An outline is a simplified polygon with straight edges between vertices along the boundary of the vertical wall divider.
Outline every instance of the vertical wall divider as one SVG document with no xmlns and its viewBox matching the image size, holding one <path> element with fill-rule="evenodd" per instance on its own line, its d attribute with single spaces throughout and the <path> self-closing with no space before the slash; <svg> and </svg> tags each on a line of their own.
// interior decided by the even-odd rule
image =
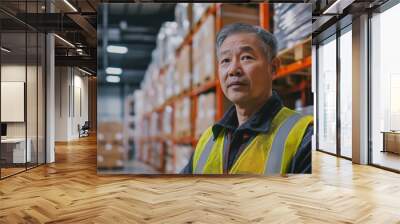
<svg viewBox="0 0 400 224">
<path fill-rule="evenodd" d="M 341 110 L 340 103 L 341 103 L 340 90 L 341 77 L 340 52 L 340 40 L 341 32 L 339 27 L 337 23 L 336 32 L 336 153 L 338 157 L 341 157 L 341 113 L 340 115 Z"/>
<path fill-rule="evenodd" d="M 26 22 L 25 25 L 25 78 L 24 97 L 24 112 L 25 132 L 25 170 L 27 170 L 27 150 L 28 146 L 27 135 L 28 130 L 27 127 L 28 122 L 27 115 L 27 93 L 28 69 L 28 45 L 28 27 Z M 25 0 L 25 21 L 27 21 L 27 0 Z"/>
<path fill-rule="evenodd" d="M 369 165 L 373 164 L 373 158 L 372 137 L 372 103 L 371 101 L 372 97 L 371 92 L 372 94 L 372 87 L 371 83 L 372 77 L 372 68 L 371 64 L 372 42 L 371 43 L 372 31 L 371 27 L 372 11 L 368 12 L 367 27 L 367 44 L 368 48 L 367 59 L 367 67 L 368 65 L 367 74 L 367 89 L 368 87 L 367 93 L 368 91 L 367 100 L 367 121 L 368 119 L 367 126 L 367 136 L 368 146 L 367 164 Z"/>
<path fill-rule="evenodd" d="M 319 106 L 318 108 L 319 102 L 319 63 L 318 65 L 319 58 L 318 54 L 319 50 L 319 44 L 316 44 L 315 56 L 316 60 L 314 63 L 316 64 L 315 69 L 316 74 L 315 75 L 315 81 L 316 85 L 315 90 L 316 100 L 315 104 L 316 112 L 315 117 L 316 123 L 315 121 L 316 125 L 315 131 L 316 130 L 315 136 L 316 142 L 316 150 L 319 150 L 319 110 Z"/>
<path fill-rule="evenodd" d="M 2 58 L 1 56 L 2 54 L 0 50 L 0 124 L 2 124 L 1 119 L 1 89 L 2 71 L 1 73 L 2 62 Z M 0 144 L 0 180 L 2 179 L 2 163 L 1 161 L 2 161 L 1 157 L 2 147 L 1 145 L 3 144 Z M 0 47 L 2 47 L 2 23 L 0 23 Z"/>
</svg>

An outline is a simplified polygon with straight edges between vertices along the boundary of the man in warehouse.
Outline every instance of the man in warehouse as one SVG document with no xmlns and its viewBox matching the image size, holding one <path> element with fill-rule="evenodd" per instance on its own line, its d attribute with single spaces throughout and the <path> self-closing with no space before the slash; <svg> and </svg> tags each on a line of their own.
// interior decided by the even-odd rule
<svg viewBox="0 0 400 224">
<path fill-rule="evenodd" d="M 224 27 L 217 35 L 216 46 L 220 84 L 224 94 L 234 105 L 224 114 L 223 118 L 205 131 L 200 138 L 195 150 L 187 166 L 182 170 L 181 174 L 262 174 L 311 173 L 311 158 L 312 116 L 303 116 L 296 112 L 285 107 L 277 93 L 272 90 L 272 80 L 279 66 L 279 61 L 277 57 L 277 40 L 271 33 L 257 26 L 236 23 Z"/>
</svg>

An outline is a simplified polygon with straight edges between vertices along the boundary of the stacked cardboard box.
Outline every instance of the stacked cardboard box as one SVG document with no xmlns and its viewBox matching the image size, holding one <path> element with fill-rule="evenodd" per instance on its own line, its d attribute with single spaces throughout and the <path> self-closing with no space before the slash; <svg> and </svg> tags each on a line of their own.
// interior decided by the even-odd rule
<svg viewBox="0 0 400 224">
<path fill-rule="evenodd" d="M 147 162 L 149 160 L 150 148 L 150 143 L 146 142 L 144 142 L 141 146 L 141 148 L 140 148 L 138 158 L 141 158 L 143 162 Z"/>
<path fill-rule="evenodd" d="M 176 145 L 175 148 L 175 162 L 174 173 L 180 173 L 184 167 L 188 164 L 189 161 L 191 156 L 192 156 L 193 150 L 192 146 L 188 145 Z"/>
<path fill-rule="evenodd" d="M 200 20 L 207 10 L 207 9 L 213 5 L 213 3 L 193 3 L 192 16 L 192 26 L 196 26 L 196 25 Z"/>
<path fill-rule="evenodd" d="M 168 152 L 170 153 L 166 154 L 165 159 L 166 164 L 165 165 L 165 173 L 170 174 L 171 174 L 175 173 L 174 164 L 173 156 L 172 152 Z"/>
<path fill-rule="evenodd" d="M 215 77 L 215 64 L 216 60 L 215 55 L 215 16 L 209 16 L 205 21 L 198 31 L 193 37 L 192 48 L 193 46 L 192 66 L 193 64 L 193 74 L 192 83 L 194 87 L 205 82 L 208 80 L 213 80 Z"/>
<path fill-rule="evenodd" d="M 124 161 L 126 157 L 126 151 L 123 145 L 123 127 L 121 123 L 117 122 L 101 122 L 98 127 L 98 134 L 97 157 L 97 164 L 98 168 L 122 168 L 124 164 Z"/>
<path fill-rule="evenodd" d="M 174 146 L 172 142 L 173 141 L 166 141 L 164 145 L 165 147 L 164 151 L 165 165 L 165 173 L 174 173 Z"/>
<path fill-rule="evenodd" d="M 166 156 L 165 165 L 165 169 L 166 173 L 168 173 L 179 174 L 184 168 L 188 163 L 193 153 L 193 147 L 189 145 L 175 145 L 172 147 L 168 148 Z"/>
<path fill-rule="evenodd" d="M 278 40 L 278 49 L 280 50 L 292 47 L 293 46 L 300 41 L 305 39 L 311 36 L 312 28 L 312 8 L 311 4 L 305 3 L 301 4 L 297 3 L 277 3 L 273 4 L 274 10 L 274 15 L 273 19 L 274 23 L 274 33 Z"/>
<path fill-rule="evenodd" d="M 172 133 L 172 120 L 173 110 L 171 106 L 166 106 L 163 112 L 162 122 L 163 134 L 166 135 L 171 135 Z"/>
<path fill-rule="evenodd" d="M 159 102 L 158 98 L 159 92 L 160 87 L 158 85 L 161 81 L 159 77 L 159 68 L 153 63 L 151 63 L 148 68 L 145 74 L 143 82 L 141 84 L 141 90 L 144 92 L 140 94 L 137 97 L 138 101 L 139 100 L 143 102 L 139 103 L 142 107 L 136 107 L 135 109 L 136 113 L 138 113 L 143 114 L 151 111 L 158 106 L 162 102 Z"/>
<path fill-rule="evenodd" d="M 191 66 L 190 68 L 191 60 L 191 54 L 190 47 L 191 46 L 187 45 L 181 49 L 180 53 L 176 62 L 176 79 L 175 95 L 179 95 L 181 92 L 185 92 L 187 90 L 191 87 Z"/>
<path fill-rule="evenodd" d="M 165 91 L 162 104 L 163 103 L 172 97 L 176 95 L 176 86 L 177 81 L 176 72 L 175 60 L 172 60 L 170 65 L 168 67 L 165 74 L 161 76 L 164 76 L 162 80 L 160 81 L 164 82 L 162 84 L 164 87 L 164 91 Z"/>
<path fill-rule="evenodd" d="M 175 102 L 174 125 L 174 135 L 177 136 L 187 136 L 190 134 L 191 126 L 191 102 L 189 97 L 185 97 L 181 100 L 179 100 Z"/>
<path fill-rule="evenodd" d="M 228 25 L 234 23 L 243 23 L 253 25 L 259 25 L 259 12 L 256 4 L 243 5 L 223 4 L 221 8 L 221 14 L 222 24 L 223 26 Z"/>
<path fill-rule="evenodd" d="M 216 104 L 215 97 L 215 93 L 211 92 L 209 93 L 200 95 L 198 99 L 197 113 L 195 131 L 195 137 L 200 137 L 201 134 L 210 126 L 215 122 Z"/>
<path fill-rule="evenodd" d="M 151 142 L 150 145 L 150 149 L 148 150 L 151 150 L 150 155 L 150 164 L 152 164 L 155 168 L 160 169 L 162 169 L 162 162 L 161 160 L 163 159 L 161 155 L 162 154 L 163 146 L 161 142 Z"/>
<path fill-rule="evenodd" d="M 158 136 L 161 132 L 159 122 L 159 114 L 156 112 L 152 112 L 154 113 L 151 113 L 150 123 L 149 136 L 153 137 L 154 136 Z"/>
<path fill-rule="evenodd" d="M 179 36 L 178 27 L 178 23 L 173 21 L 169 21 L 171 22 L 166 22 L 162 24 L 159 32 L 157 38 L 157 46 L 155 50 L 155 58 L 156 56 L 158 63 L 159 61 L 158 67 L 161 68 L 167 65 L 171 62 L 171 60 L 175 58 L 175 52 L 177 48 L 182 43 L 183 39 L 183 38 L 180 34 Z"/>
<path fill-rule="evenodd" d="M 178 33 L 180 36 L 185 37 L 189 32 L 191 28 L 192 12 L 192 4 L 188 3 L 177 3 L 175 9 L 175 20 L 178 25 Z"/>
</svg>

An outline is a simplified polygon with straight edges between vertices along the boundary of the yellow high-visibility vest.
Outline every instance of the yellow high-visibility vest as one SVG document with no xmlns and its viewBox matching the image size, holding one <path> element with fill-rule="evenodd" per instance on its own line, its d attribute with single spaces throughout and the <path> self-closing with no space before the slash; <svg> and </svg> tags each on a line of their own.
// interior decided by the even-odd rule
<svg viewBox="0 0 400 224">
<path fill-rule="evenodd" d="M 245 148 L 228 172 L 230 174 L 286 174 L 289 168 L 292 159 L 297 151 L 309 124 L 313 122 L 313 116 L 303 116 L 296 112 L 285 107 L 283 107 L 272 120 L 271 127 L 268 133 L 261 133 L 254 137 L 252 141 Z M 195 150 L 193 158 L 193 174 L 223 174 L 224 155 L 224 151 L 229 150 L 226 134 L 226 130 L 222 130 L 219 134 L 217 138 L 213 139 L 212 127 L 209 127 L 201 136 Z"/>
</svg>

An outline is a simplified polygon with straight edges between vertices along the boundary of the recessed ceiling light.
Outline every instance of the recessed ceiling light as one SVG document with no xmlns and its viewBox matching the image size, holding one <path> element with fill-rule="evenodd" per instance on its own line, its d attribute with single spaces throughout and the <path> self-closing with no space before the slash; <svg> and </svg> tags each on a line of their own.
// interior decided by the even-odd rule
<svg viewBox="0 0 400 224">
<path fill-rule="evenodd" d="M 124 20 L 120 22 L 120 28 L 123 30 L 127 29 L 128 25 L 126 21 Z"/>
<path fill-rule="evenodd" d="M 326 15 L 329 14 L 341 14 L 343 13 L 343 9 L 347 7 L 355 1 L 353 0 L 337 0 L 327 8 L 322 14 Z"/>
<path fill-rule="evenodd" d="M 53 35 L 62 41 L 66 44 L 73 48 L 75 48 L 75 45 L 74 45 L 65 39 L 60 36 L 56 34 Z"/>
<path fill-rule="evenodd" d="M 64 3 L 68 5 L 74 12 L 78 12 L 78 11 L 68 0 L 64 0 Z"/>
<path fill-rule="evenodd" d="M 106 72 L 107 74 L 116 75 L 121 75 L 122 73 L 122 69 L 120 68 L 112 67 L 108 67 L 106 68 Z"/>
<path fill-rule="evenodd" d="M 78 71 L 79 70 L 84 73 L 90 76 L 91 75 L 93 75 L 87 71 L 82 69 L 78 67 Z"/>
<path fill-rule="evenodd" d="M 10 53 L 12 51 L 6 48 L 2 47 L 1 46 L 1 51 L 3 51 L 7 53 Z"/>
<path fill-rule="evenodd" d="M 119 83 L 120 81 L 120 77 L 118 76 L 107 76 L 106 79 L 107 82 L 114 83 Z"/>
<path fill-rule="evenodd" d="M 109 45 L 108 47 L 107 45 L 107 52 L 110 53 L 122 54 L 126 54 L 128 52 L 128 48 L 124 46 Z"/>
</svg>

